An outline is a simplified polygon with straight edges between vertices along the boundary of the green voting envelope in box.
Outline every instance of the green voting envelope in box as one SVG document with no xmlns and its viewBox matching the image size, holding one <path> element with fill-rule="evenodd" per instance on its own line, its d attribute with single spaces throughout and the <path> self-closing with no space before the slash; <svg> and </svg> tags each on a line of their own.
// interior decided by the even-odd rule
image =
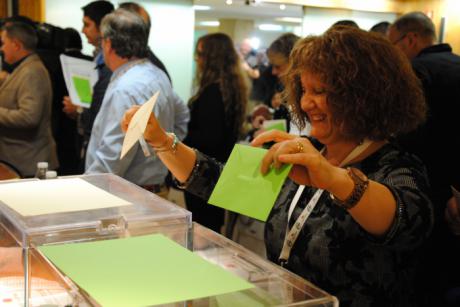
<svg viewBox="0 0 460 307">
<path fill-rule="evenodd" d="M 80 77 L 75 75 L 71 77 L 74 84 L 77 94 L 80 99 L 81 102 L 89 105 L 91 103 L 92 99 L 92 91 L 90 82 L 91 81 L 87 78 Z"/>
<path fill-rule="evenodd" d="M 205 297 L 210 297 L 253 288 L 253 285 L 221 267 L 211 263 L 162 235 L 157 234 L 152 235 L 58 245 L 43 246 L 37 247 L 50 261 L 102 306 L 107 307 L 147 306 L 184 301 Z"/>
<path fill-rule="evenodd" d="M 278 170 L 272 169 L 265 175 L 261 175 L 260 168 L 261 161 L 267 150 L 260 148 L 237 144 L 234 148 L 208 201 L 210 204 L 257 219 L 262 221 L 266 221 L 292 165 L 285 165 Z"/>
</svg>

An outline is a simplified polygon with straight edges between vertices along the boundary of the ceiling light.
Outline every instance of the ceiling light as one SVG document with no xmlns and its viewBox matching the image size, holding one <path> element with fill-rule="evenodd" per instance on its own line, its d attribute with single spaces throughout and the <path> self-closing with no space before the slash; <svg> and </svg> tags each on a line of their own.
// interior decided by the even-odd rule
<svg viewBox="0 0 460 307">
<path fill-rule="evenodd" d="M 210 10 L 211 8 L 210 6 L 200 5 L 194 5 L 193 8 L 194 10 L 201 11 Z"/>
<path fill-rule="evenodd" d="M 221 24 L 220 23 L 219 21 L 202 21 L 198 23 L 200 26 L 211 27 L 217 27 Z"/>
<path fill-rule="evenodd" d="M 280 4 L 279 8 L 281 9 L 279 10 L 285 10 L 286 9 L 286 5 L 284 4 Z"/>
<path fill-rule="evenodd" d="M 302 23 L 302 18 L 292 17 L 278 17 L 280 18 L 276 18 L 275 20 L 281 22 L 296 23 L 300 23 L 298 24 Z"/>
<path fill-rule="evenodd" d="M 264 31 L 282 31 L 283 27 L 281 25 L 271 24 L 261 24 L 257 27 L 261 30 Z"/>
<path fill-rule="evenodd" d="M 232 5 L 233 3 L 233 1 L 231 0 L 226 0 L 226 4 L 228 5 Z"/>
</svg>

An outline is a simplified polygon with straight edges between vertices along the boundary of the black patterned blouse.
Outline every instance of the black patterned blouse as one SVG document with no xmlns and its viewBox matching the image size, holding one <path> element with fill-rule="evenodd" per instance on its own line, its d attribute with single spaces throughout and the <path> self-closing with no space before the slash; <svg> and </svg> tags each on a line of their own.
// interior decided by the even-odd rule
<svg viewBox="0 0 460 307">
<path fill-rule="evenodd" d="M 433 222 L 432 204 L 428 198 L 429 190 L 427 175 L 423 164 L 415 157 L 388 143 L 377 152 L 353 166 L 363 171 L 370 179 L 385 185 L 391 190 L 397 202 L 397 212 L 393 225 L 384 237 L 374 237 L 361 228 L 345 210 L 334 204 L 328 192 L 324 192 L 304 226 L 293 248 L 286 268 L 312 282 L 321 288 L 338 297 L 341 306 L 414 306 L 413 278 L 419 249 L 431 230 Z M 265 238 L 268 258 L 277 264 L 284 240 L 289 206 L 298 186 L 288 179 L 285 184 L 271 212 L 266 225 Z M 220 175 L 222 165 L 210 158 L 198 153 L 197 163 L 187 184 L 187 190 L 203 198 L 208 199 Z M 290 220 L 290 227 L 317 189 L 306 187 Z"/>
</svg>

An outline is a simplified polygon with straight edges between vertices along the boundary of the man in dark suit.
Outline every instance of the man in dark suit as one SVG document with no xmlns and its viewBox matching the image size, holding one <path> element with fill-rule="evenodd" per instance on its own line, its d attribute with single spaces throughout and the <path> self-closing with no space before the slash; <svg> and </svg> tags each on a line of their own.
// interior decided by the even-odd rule
<svg viewBox="0 0 460 307">
<path fill-rule="evenodd" d="M 422 267 L 421 276 L 428 278 L 419 280 L 424 284 L 420 294 L 429 294 L 431 300 L 426 301 L 425 305 L 460 306 L 460 291 L 457 298 L 453 297 L 456 286 L 460 290 L 460 267 L 458 263 L 460 256 L 460 236 L 455 236 L 449 231 L 444 216 L 447 201 L 452 198 L 450 186 L 459 183 L 460 169 L 460 140 L 457 120 L 460 113 L 460 56 L 453 53 L 449 44 L 435 44 L 436 37 L 434 25 L 430 18 L 420 12 L 413 12 L 404 15 L 397 19 L 390 27 L 388 31 L 388 39 L 406 55 L 411 62 L 415 72 L 421 80 L 429 110 L 426 123 L 414 132 L 407 135 L 400 139 L 400 144 L 421 158 L 427 167 L 433 192 L 432 196 L 436 211 L 435 224 L 432 237 L 432 244 L 428 246 L 426 260 Z"/>
</svg>

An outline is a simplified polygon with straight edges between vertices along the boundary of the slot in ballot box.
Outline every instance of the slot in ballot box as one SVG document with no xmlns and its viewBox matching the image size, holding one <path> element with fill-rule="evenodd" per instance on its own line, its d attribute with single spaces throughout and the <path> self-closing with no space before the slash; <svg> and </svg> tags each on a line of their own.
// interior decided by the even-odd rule
<svg viewBox="0 0 460 307">
<path fill-rule="evenodd" d="M 113 174 L 72 176 L 49 180 L 25 180 L 0 182 L 0 305 L 5 301 L 13 306 L 16 301 L 19 306 L 55 304 L 56 295 L 62 298 L 56 306 L 84 306 L 89 305 L 78 289 L 64 276 L 50 266 L 35 248 L 39 246 L 56 244 L 102 240 L 138 236 L 149 234 L 160 233 L 178 242 L 188 249 L 192 249 L 192 234 L 191 213 L 184 209 Z M 17 296 L 21 292 L 22 299 Z M 8 296 L 2 298 L 2 293 Z"/>
</svg>

